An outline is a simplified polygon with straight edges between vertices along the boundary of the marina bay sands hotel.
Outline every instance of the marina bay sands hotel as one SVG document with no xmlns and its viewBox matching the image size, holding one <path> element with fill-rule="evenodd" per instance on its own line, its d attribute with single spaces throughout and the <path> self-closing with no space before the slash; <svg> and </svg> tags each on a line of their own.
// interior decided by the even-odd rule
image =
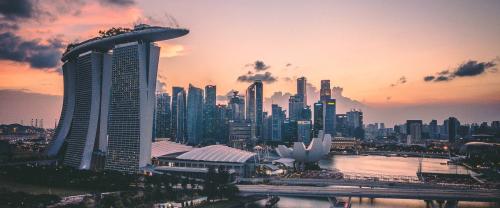
<svg viewBox="0 0 500 208">
<path fill-rule="evenodd" d="M 101 36 L 87 40 L 77 44 L 70 44 L 61 59 L 63 61 L 64 93 L 62 112 L 53 141 L 50 146 L 48 152 L 49 156 L 55 156 L 63 152 L 63 164 L 80 169 L 99 169 L 112 170 L 130 173 L 140 173 L 142 168 L 150 164 L 156 84 L 160 49 L 154 42 L 171 39 L 183 36 L 190 32 L 186 29 L 150 26 L 142 24 L 136 26 L 132 29 L 114 28 L 104 32 L 100 32 Z"/>
</svg>

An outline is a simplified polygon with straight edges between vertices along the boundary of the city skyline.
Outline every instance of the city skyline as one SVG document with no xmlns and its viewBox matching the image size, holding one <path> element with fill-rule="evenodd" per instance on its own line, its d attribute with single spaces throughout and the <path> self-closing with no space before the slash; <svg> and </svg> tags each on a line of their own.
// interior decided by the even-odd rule
<svg viewBox="0 0 500 208">
<path fill-rule="evenodd" d="M 281 11 L 279 3 L 254 2 L 245 4 L 213 2 L 194 5 L 176 1 L 143 3 L 113 4 L 106 1 L 86 1 L 80 5 L 73 3 L 64 4 L 66 10 L 57 10 L 46 5 L 31 5 L 27 13 L 2 13 L 5 24 L 1 29 L 1 43 L 16 46 L 22 43 L 30 43 L 46 50 L 43 54 L 36 47 L 28 49 L 19 48 L 15 51 L 26 56 L 16 58 L 3 51 L 0 60 L 0 84 L 1 110 L 0 123 L 28 122 L 30 118 L 42 118 L 48 123 L 59 118 L 62 103 L 63 85 L 62 74 L 56 71 L 62 66 L 50 60 L 62 53 L 61 45 L 95 36 L 98 31 L 113 26 L 130 27 L 140 19 L 145 22 L 163 21 L 167 24 L 177 24 L 190 28 L 194 33 L 185 39 L 159 43 L 162 48 L 158 72 L 160 81 L 164 83 L 169 94 L 172 86 L 181 86 L 186 89 L 191 82 L 194 86 L 217 85 L 219 97 L 225 97 L 230 90 L 244 91 L 255 77 L 264 78 L 264 111 L 271 112 L 271 104 L 279 99 L 289 100 L 286 96 L 295 94 L 295 80 L 302 75 L 308 79 L 309 97 L 315 96 L 319 97 L 320 81 L 330 79 L 332 87 L 342 87 L 347 105 L 339 105 L 337 112 L 342 113 L 355 106 L 364 110 L 366 122 L 404 123 L 407 119 L 442 120 L 454 116 L 468 123 L 495 120 L 500 114 L 500 103 L 499 74 L 494 70 L 497 66 L 500 46 L 493 44 L 500 33 L 500 27 L 494 23 L 500 3 L 487 1 L 468 1 L 440 2 L 420 1 L 392 2 L 392 7 L 379 7 L 376 2 L 364 4 L 357 2 L 312 2 L 308 4 L 292 1 Z M 442 70 L 450 70 L 440 79 L 449 81 L 435 81 Z M 341 11 L 358 7 L 359 12 L 348 14 Z M 34 54 L 45 57 L 45 62 L 41 63 Z M 317 97 L 306 100 L 309 105 L 316 102 Z M 109 12 L 119 8 L 125 15 Z M 34 107 L 45 110 L 33 112 Z M 235 18 L 223 18 L 226 14 Z M 12 97 L 13 101 L 7 101 L 6 97 Z M 48 18 L 44 11 L 53 15 Z M 400 21 L 391 21 L 399 16 Z M 201 17 L 208 21 L 198 21 Z"/>
</svg>

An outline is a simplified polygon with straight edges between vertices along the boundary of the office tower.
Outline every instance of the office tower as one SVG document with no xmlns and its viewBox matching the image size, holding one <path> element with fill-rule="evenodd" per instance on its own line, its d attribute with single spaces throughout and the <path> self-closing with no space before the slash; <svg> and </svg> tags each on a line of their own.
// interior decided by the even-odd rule
<svg viewBox="0 0 500 208">
<path fill-rule="evenodd" d="M 170 138 L 171 134 L 171 129 L 170 131 L 171 123 L 170 125 L 171 119 L 170 102 L 171 98 L 168 93 L 158 93 L 156 96 L 155 120 L 155 137 L 153 138 Z"/>
<path fill-rule="evenodd" d="M 187 107 L 186 102 L 187 104 L 186 97 L 186 93 L 184 89 L 181 89 L 177 94 L 177 100 L 176 98 L 177 108 L 176 113 L 175 111 L 176 117 L 176 134 L 175 141 L 181 143 L 186 143 L 187 141 Z"/>
<path fill-rule="evenodd" d="M 180 93 L 178 92 L 184 91 L 184 88 L 180 87 L 172 87 L 172 93 L 171 112 L 171 135 L 173 139 L 177 139 L 176 132 L 177 134 L 177 105 L 178 107 L 177 99 L 178 101 L 177 96 Z"/>
<path fill-rule="evenodd" d="M 229 119 L 238 122 L 243 122 L 245 119 L 245 101 L 243 97 L 239 95 L 238 96 L 238 91 L 234 91 L 232 96 L 229 97 L 229 101 L 228 105 L 229 111 Z"/>
<path fill-rule="evenodd" d="M 216 108 L 216 120 L 215 135 L 216 141 L 220 144 L 226 144 L 228 143 L 229 131 L 229 110 L 227 106 L 225 105 L 217 105 Z"/>
<path fill-rule="evenodd" d="M 188 89 L 187 106 L 187 143 L 191 145 L 197 145 L 203 142 L 202 140 L 203 132 L 203 91 L 201 88 L 197 88 L 190 84 Z"/>
<path fill-rule="evenodd" d="M 406 123 L 406 130 L 408 137 L 409 135 L 411 139 L 411 143 L 420 143 L 422 138 L 422 120 L 407 120 Z"/>
<path fill-rule="evenodd" d="M 299 120 L 301 121 L 297 121 L 297 136 L 298 142 L 304 142 L 304 144 L 308 144 L 311 140 L 311 121 L 305 121 Z"/>
<path fill-rule="evenodd" d="M 323 130 L 323 103 L 320 101 L 319 101 L 314 104 L 314 114 L 313 129 L 313 133 L 315 137 L 317 137 L 320 130 Z"/>
<path fill-rule="evenodd" d="M 305 77 L 301 77 L 297 79 L 297 97 L 298 97 L 302 100 L 303 104 L 302 108 L 303 107 L 307 106 L 307 91 L 306 87 L 307 85 L 307 81 Z"/>
<path fill-rule="evenodd" d="M 111 98 L 109 107 L 108 134 L 108 145 L 106 157 L 105 169 L 133 173 L 139 172 L 141 168 L 151 163 L 151 148 L 153 124 L 153 116 L 155 103 L 156 81 L 157 70 L 160 48 L 152 43 L 145 42 L 141 43 L 137 42 L 133 42 L 116 45 L 113 50 L 111 89 Z M 150 58 L 145 60 L 145 56 Z"/>
<path fill-rule="evenodd" d="M 328 99 L 332 98 L 331 95 L 330 80 L 321 80 L 320 97 L 320 101 L 326 101 Z"/>
<path fill-rule="evenodd" d="M 431 139 L 438 139 L 439 137 L 439 130 L 437 122 L 437 120 L 432 120 L 429 124 L 429 135 Z"/>
<path fill-rule="evenodd" d="M 104 53 L 91 51 L 79 55 L 77 58 L 66 63 L 67 69 L 74 71 L 73 81 L 74 83 L 74 110 L 72 115 L 67 115 L 72 117 L 66 138 L 64 139 L 67 143 L 67 150 L 64 159 L 64 164 L 70 166 L 81 169 L 89 169 L 91 165 L 91 161 L 96 141 L 102 151 L 104 147 L 105 138 L 106 126 L 99 126 L 98 123 L 106 123 L 107 119 L 103 115 L 107 115 L 108 105 L 103 105 L 101 109 L 101 103 L 109 100 L 109 94 L 103 90 L 106 88 L 101 84 L 106 84 L 110 82 L 109 69 L 109 65 L 111 61 L 111 55 Z M 102 130 L 103 134 L 99 134 Z"/>
<path fill-rule="evenodd" d="M 250 141 L 251 141 L 252 134 L 252 130 L 251 125 L 249 122 L 238 122 L 230 119 L 229 124 L 229 145 L 232 147 L 240 149 L 246 149 L 246 144 Z"/>
<path fill-rule="evenodd" d="M 271 123 L 272 123 L 271 128 L 271 140 L 274 141 L 282 141 L 283 139 L 283 135 L 282 137 L 283 131 L 282 127 L 285 119 L 285 113 L 282 109 L 281 107 L 276 104 L 272 104 L 272 108 Z"/>
<path fill-rule="evenodd" d="M 448 141 L 451 143 L 455 143 L 458 137 L 458 130 L 460 126 L 460 123 L 457 118 L 453 117 L 449 117 L 446 121 L 447 121 L 447 127 Z"/>
<path fill-rule="evenodd" d="M 264 141 L 270 141 L 272 138 L 272 115 L 268 115 L 268 112 L 263 112 L 263 119 L 262 130 L 261 139 Z"/>
<path fill-rule="evenodd" d="M 288 145 L 292 145 L 293 143 L 298 141 L 297 132 L 298 132 L 297 125 L 297 121 L 288 119 L 286 119 L 283 121 L 282 132 L 282 141 L 288 143 Z"/>
<path fill-rule="evenodd" d="M 205 86 L 205 97 L 203 109 L 204 113 L 203 117 L 204 139 L 211 142 L 215 142 L 216 132 L 216 86 L 214 85 L 209 85 Z"/>
<path fill-rule="evenodd" d="M 151 141 L 153 136 L 153 118 L 155 102 L 156 75 L 159 56 L 159 48 L 152 42 L 175 38 L 187 34 L 189 30 L 150 26 L 141 24 L 131 29 L 116 29 L 107 31 L 107 35 L 90 39 L 83 42 L 69 45 L 62 56 L 65 90 L 62 113 L 56 132 L 56 136 L 49 148 L 48 155 L 55 156 L 60 152 L 63 142 L 68 143 L 64 157 L 64 164 L 81 169 L 90 169 L 95 157 L 105 157 L 105 169 L 132 173 L 136 173 L 150 162 Z"/>
<path fill-rule="evenodd" d="M 330 134 L 333 138 L 336 134 L 335 126 L 336 114 L 336 100 L 334 99 L 327 99 L 327 100 L 323 102 L 323 129 L 325 134 Z"/>
<path fill-rule="evenodd" d="M 310 107 L 311 106 L 305 106 L 305 107 L 301 109 L 298 120 L 305 120 L 310 121 L 312 118 L 312 113 Z"/>
<path fill-rule="evenodd" d="M 262 127 L 263 117 L 262 118 L 263 110 L 263 86 L 261 81 L 257 80 L 247 88 L 246 93 L 246 120 L 251 123 L 252 127 L 252 138 L 260 138 L 261 131 Z"/>
<path fill-rule="evenodd" d="M 360 111 L 354 110 L 350 110 L 352 111 L 347 112 L 347 120 L 349 128 L 353 128 L 352 129 L 356 128 L 363 127 L 363 113 Z"/>
<path fill-rule="evenodd" d="M 348 128 L 347 115 L 345 114 L 337 114 L 336 117 L 336 132 L 342 134 L 342 136 L 347 136 L 348 134 Z"/>
<path fill-rule="evenodd" d="M 290 120 L 294 120 L 296 121 L 300 119 L 302 111 L 305 106 L 304 105 L 303 99 L 299 96 L 297 95 L 295 96 L 290 96 L 289 101 L 289 118 Z"/>
</svg>

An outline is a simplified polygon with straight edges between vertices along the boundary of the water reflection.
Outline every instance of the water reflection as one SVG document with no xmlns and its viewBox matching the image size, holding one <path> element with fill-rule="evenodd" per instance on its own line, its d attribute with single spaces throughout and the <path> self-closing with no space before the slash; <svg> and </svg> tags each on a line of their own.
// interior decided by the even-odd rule
<svg viewBox="0 0 500 208">
<path fill-rule="evenodd" d="M 323 160 L 319 162 L 320 168 L 331 169 L 336 169 L 343 172 L 367 174 L 399 175 L 404 176 L 416 176 L 419 164 L 419 158 L 409 157 L 408 158 L 402 157 L 370 156 L 346 155 L 335 155 L 328 159 Z M 391 208 L 417 208 L 440 207 L 436 204 L 428 206 L 425 201 L 421 200 L 395 199 L 380 199 L 358 198 L 352 198 L 352 208 L 366 208 L 370 207 Z M 279 197 L 282 199 L 278 202 L 277 207 L 292 208 L 314 208 L 329 207 L 329 201 L 325 198 L 286 197 Z M 466 174 L 468 170 L 462 166 L 450 165 L 446 164 L 447 159 L 426 158 L 422 158 L 422 168 L 424 172 L 457 173 Z M 499 207 L 500 204 L 479 202 L 459 202 L 458 208 L 474 208 Z M 254 203 L 248 204 L 247 207 L 264 207 L 266 200 L 261 200 Z M 347 198 L 338 198 L 342 200 L 347 200 Z"/>
</svg>

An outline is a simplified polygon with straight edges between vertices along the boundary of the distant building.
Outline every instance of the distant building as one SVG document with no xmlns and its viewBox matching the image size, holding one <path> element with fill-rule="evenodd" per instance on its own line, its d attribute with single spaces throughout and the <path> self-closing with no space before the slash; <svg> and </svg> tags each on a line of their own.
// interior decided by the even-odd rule
<svg viewBox="0 0 500 208">
<path fill-rule="evenodd" d="M 447 130 L 448 140 L 451 143 L 455 143 L 458 138 L 458 130 L 460 126 L 460 123 L 457 118 L 453 117 L 449 117 L 446 121 L 445 119 L 445 125 Z"/>
<path fill-rule="evenodd" d="M 263 85 L 261 80 L 257 80 L 247 88 L 246 95 L 246 120 L 252 124 L 252 137 L 259 139 L 261 138 L 261 134 L 263 118 Z"/>
<path fill-rule="evenodd" d="M 187 102 L 187 143 L 191 145 L 197 145 L 203 142 L 202 140 L 203 132 L 203 91 L 201 88 L 197 88 L 190 84 L 189 86 Z"/>
<path fill-rule="evenodd" d="M 363 121 L 363 112 L 356 110 L 352 110 L 346 113 L 349 132 L 349 136 L 357 138 L 362 139 L 364 138 Z"/>
<path fill-rule="evenodd" d="M 336 117 L 336 129 L 337 133 L 341 133 L 343 136 L 347 136 L 349 131 L 348 130 L 348 122 L 347 115 L 345 114 L 337 114 Z"/>
<path fill-rule="evenodd" d="M 207 85 L 205 88 L 205 96 L 203 109 L 204 113 L 203 117 L 204 139 L 208 142 L 215 142 L 216 134 L 216 126 L 217 120 L 216 113 L 216 86 L 214 85 Z"/>
<path fill-rule="evenodd" d="M 273 141 L 278 141 L 278 142 L 283 140 L 283 135 L 282 137 L 283 131 L 283 125 L 285 118 L 285 113 L 282 109 L 281 107 L 276 104 L 272 104 L 272 113 L 271 118 L 272 122 L 271 139 Z"/>
<path fill-rule="evenodd" d="M 431 139 L 439 139 L 439 128 L 437 122 L 437 120 L 432 120 L 429 124 L 429 135 Z"/>
<path fill-rule="evenodd" d="M 302 108 L 306 106 L 307 106 L 307 80 L 305 77 L 301 77 L 297 79 L 297 94 L 296 96 L 302 100 L 303 104 Z"/>
<path fill-rule="evenodd" d="M 240 149 L 246 149 L 246 145 L 251 141 L 252 135 L 252 131 L 251 124 L 247 122 L 236 122 L 230 119 L 229 124 L 229 145 L 232 147 Z"/>
<path fill-rule="evenodd" d="M 332 98 L 331 95 L 330 80 L 321 80 L 320 97 L 320 101 L 325 101 L 331 98 Z"/>
<path fill-rule="evenodd" d="M 178 92 L 184 91 L 184 88 L 180 87 L 174 87 L 176 86 L 172 87 L 172 93 L 171 112 L 171 134 L 172 138 L 177 139 L 177 135 L 176 137 L 177 131 L 177 108 L 178 104 L 177 99 L 178 101 L 177 96 L 180 93 Z"/>
<path fill-rule="evenodd" d="M 229 108 L 229 119 L 234 121 L 237 122 L 243 122 L 245 119 L 245 102 L 244 98 L 240 95 L 238 95 L 238 91 L 234 91 L 232 96 L 229 97 L 228 110 Z"/>
<path fill-rule="evenodd" d="M 215 135 L 216 141 L 220 144 L 226 144 L 228 143 L 229 133 L 229 110 L 227 106 L 225 105 L 217 105 L 216 108 L 216 125 L 215 130 L 216 137 Z"/>
<path fill-rule="evenodd" d="M 320 130 L 323 130 L 323 105 L 322 101 L 319 101 L 314 104 L 314 112 L 313 133 L 315 137 L 317 137 Z"/>
<path fill-rule="evenodd" d="M 282 132 L 282 141 L 287 143 L 291 144 L 298 141 L 298 137 L 297 132 L 298 132 L 297 125 L 297 121 L 288 119 L 286 119 L 283 121 Z"/>
<path fill-rule="evenodd" d="M 290 96 L 289 101 L 289 109 L 288 107 L 289 113 L 289 119 L 292 120 L 296 120 L 294 121 L 300 120 L 301 114 L 304 107 L 305 107 L 303 98 L 301 96 L 295 95 L 297 96 Z"/>
<path fill-rule="evenodd" d="M 414 143 L 421 143 L 422 137 L 422 120 L 407 120 L 406 123 L 406 131 L 409 137 L 410 136 L 411 138 L 411 142 Z"/>
<path fill-rule="evenodd" d="M 311 121 L 297 121 L 297 134 L 298 142 L 302 142 L 305 144 L 309 144 L 309 143 L 311 140 L 311 136 L 312 132 L 311 131 L 312 127 L 311 125 Z"/>
<path fill-rule="evenodd" d="M 176 100 L 177 105 L 175 115 L 176 113 L 176 128 L 175 141 L 178 142 L 183 143 L 187 142 L 187 108 L 186 93 L 184 89 L 182 89 L 177 93 Z"/>
<path fill-rule="evenodd" d="M 336 135 L 336 128 L 335 130 L 336 124 L 336 100 L 334 99 L 329 99 L 323 102 L 323 129 L 325 134 Z"/>
<path fill-rule="evenodd" d="M 171 133 L 170 129 L 171 125 L 170 123 L 171 119 L 170 104 L 170 99 L 171 99 L 168 93 L 160 93 L 156 95 L 155 121 L 155 138 L 170 138 L 171 136 L 170 132 Z"/>
</svg>

